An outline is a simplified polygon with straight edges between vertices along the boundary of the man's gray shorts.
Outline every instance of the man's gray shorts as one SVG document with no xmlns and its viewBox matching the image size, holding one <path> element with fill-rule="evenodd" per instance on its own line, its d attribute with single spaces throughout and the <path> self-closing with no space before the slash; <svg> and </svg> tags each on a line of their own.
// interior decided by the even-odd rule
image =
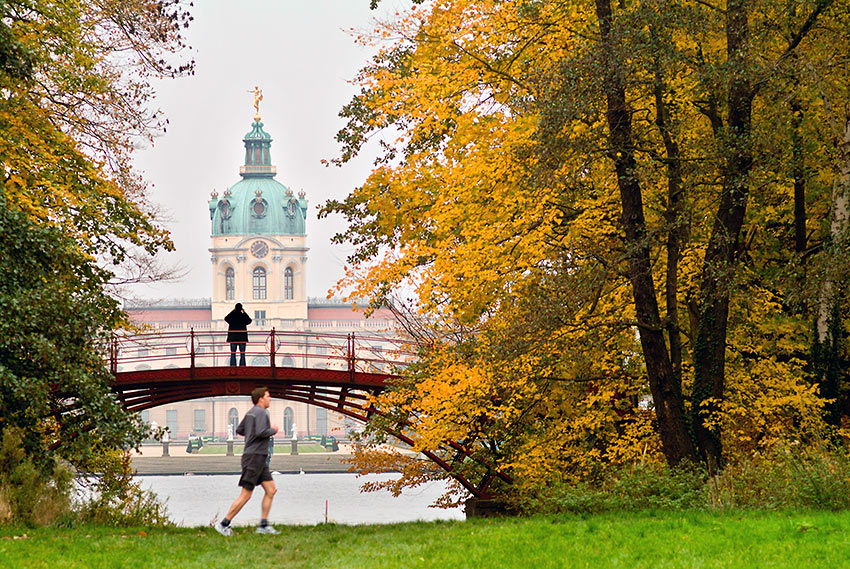
<svg viewBox="0 0 850 569">
<path fill-rule="evenodd" d="M 241 458 L 242 474 L 238 483 L 239 486 L 251 491 L 257 486 L 266 481 L 272 481 L 273 479 L 266 461 L 266 455 L 256 454 L 243 454 Z"/>
</svg>

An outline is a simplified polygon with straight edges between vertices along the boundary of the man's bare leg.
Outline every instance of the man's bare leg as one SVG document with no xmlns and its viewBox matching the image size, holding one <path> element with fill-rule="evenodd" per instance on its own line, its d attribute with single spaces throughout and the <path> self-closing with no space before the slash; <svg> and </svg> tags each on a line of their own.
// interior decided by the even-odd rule
<svg viewBox="0 0 850 569">
<path fill-rule="evenodd" d="M 268 517 L 274 496 L 277 491 L 274 481 L 263 481 L 261 484 L 265 492 L 261 505 L 261 519 L 268 519 Z"/>
<path fill-rule="evenodd" d="M 248 490 L 242 487 L 240 494 L 237 498 L 232 504 L 226 516 L 225 516 L 227 520 L 233 520 L 234 516 L 238 514 L 239 512 L 250 499 L 254 490 Z"/>
</svg>

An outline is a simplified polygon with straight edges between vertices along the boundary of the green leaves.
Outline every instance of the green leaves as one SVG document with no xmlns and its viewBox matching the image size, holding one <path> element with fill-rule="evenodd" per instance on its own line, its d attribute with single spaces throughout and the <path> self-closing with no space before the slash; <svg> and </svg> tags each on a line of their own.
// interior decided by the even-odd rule
<svg viewBox="0 0 850 569">
<path fill-rule="evenodd" d="M 93 447 L 124 448 L 138 443 L 145 430 L 137 418 L 125 414 L 109 390 L 110 375 L 103 360 L 110 333 L 125 320 L 116 300 L 106 292 L 114 267 L 139 248 L 149 254 L 174 247 L 145 199 L 145 182 L 132 170 L 131 153 L 140 139 L 150 140 L 162 126 L 160 114 L 148 106 L 152 93 L 151 78 L 192 73 L 192 62 L 179 62 L 179 52 L 186 47 L 180 35 L 191 19 L 183 3 L 176 0 L 8 0 L 0 3 L 0 268 L 0 430 L 17 426 L 28 433 L 27 450 L 39 465 L 49 465 L 50 446 L 55 444 L 59 454 L 78 465 L 86 461 Z"/>
<path fill-rule="evenodd" d="M 137 442 L 142 432 L 135 418 L 124 413 L 108 390 L 110 376 L 105 362 L 103 349 L 111 331 L 122 316 L 116 301 L 103 291 L 108 273 L 100 269 L 57 229 L 37 227 L 20 212 L 4 206 L 0 210 L 0 267 L 4 276 L 0 283 L 0 373 L 0 431 L 8 427 L 17 427 L 36 435 L 31 450 L 43 458 L 46 446 L 53 442 L 61 442 L 57 452 L 74 463 L 78 463 L 94 443 L 123 446 Z"/>
</svg>

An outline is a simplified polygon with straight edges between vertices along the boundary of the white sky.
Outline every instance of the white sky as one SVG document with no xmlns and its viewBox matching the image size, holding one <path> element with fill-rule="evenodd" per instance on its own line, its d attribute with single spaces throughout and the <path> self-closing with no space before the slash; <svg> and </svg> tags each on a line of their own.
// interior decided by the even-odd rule
<svg viewBox="0 0 850 569">
<path fill-rule="evenodd" d="M 368 0 L 195 0 L 194 21 L 186 34 L 196 61 L 195 76 L 156 83 L 157 105 L 170 121 L 166 134 L 156 140 L 153 148 L 137 152 L 136 167 L 152 184 L 148 197 L 164 212 L 177 253 L 162 256 L 166 262 L 182 264 L 189 272 L 183 281 L 133 287 L 129 294 L 142 298 L 198 298 L 211 296 L 210 221 L 207 203 L 214 188 L 219 194 L 241 179 L 238 172 L 244 158 L 243 136 L 248 132 L 254 115 L 252 88 L 257 85 L 264 91 L 260 111 L 266 132 L 272 136 L 271 156 L 278 173 L 275 179 L 296 192 L 303 189 L 309 199 L 307 286 L 308 296 L 324 297 L 343 273 L 346 258 L 354 248 L 330 244 L 331 237 L 345 227 L 342 217 L 316 219 L 317 207 L 331 198 L 341 199 L 364 180 L 371 168 L 371 157 L 363 156 L 342 168 L 321 165 L 320 160 L 337 157 L 339 148 L 333 137 L 344 122 L 337 114 L 357 90 L 349 82 L 377 50 L 356 45 L 350 30 L 371 30 L 370 22 L 405 2 L 401 0 L 384 0 L 377 11 L 370 11 Z"/>
</svg>

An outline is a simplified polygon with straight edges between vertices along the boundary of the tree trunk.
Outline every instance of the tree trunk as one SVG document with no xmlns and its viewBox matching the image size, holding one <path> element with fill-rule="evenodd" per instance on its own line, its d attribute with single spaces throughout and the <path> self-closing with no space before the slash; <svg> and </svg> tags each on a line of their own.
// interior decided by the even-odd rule
<svg viewBox="0 0 850 569">
<path fill-rule="evenodd" d="M 684 204 L 682 181 L 681 161 L 679 145 L 670 133 L 669 114 L 663 98 L 667 90 L 660 61 L 656 58 L 655 63 L 655 74 L 654 95 L 656 111 L 656 123 L 665 147 L 668 190 L 665 218 L 667 225 L 667 261 L 665 285 L 666 323 L 672 370 L 675 383 L 681 386 L 682 376 L 682 345 L 679 321 L 678 286 L 678 266 L 681 255 L 682 243 L 688 240 L 688 232 L 683 220 L 682 211 Z"/>
<path fill-rule="evenodd" d="M 835 139 L 839 152 L 839 163 L 834 177 L 832 196 L 832 217 L 830 227 L 830 244 L 826 250 L 826 273 L 819 296 L 814 357 L 821 396 L 835 400 L 826 407 L 825 418 L 829 424 L 838 425 L 841 419 L 839 382 L 840 368 L 838 343 L 840 326 L 839 288 L 845 285 L 841 276 L 832 274 L 832 267 L 846 265 L 840 260 L 850 254 L 850 236 L 848 230 L 850 187 L 850 116 L 846 116 L 842 133 L 836 135 Z"/>
<path fill-rule="evenodd" d="M 676 465 L 684 459 L 695 459 L 694 447 L 689 434 L 684 408 L 681 387 L 673 371 L 663 332 L 652 274 L 640 183 L 637 177 L 630 113 L 627 106 L 624 81 L 618 70 L 621 66 L 617 58 L 617 41 L 612 34 L 612 16 L 610 0 L 596 0 L 596 11 L 599 23 L 604 71 L 604 93 L 607 103 L 607 118 L 612 159 L 615 165 L 622 206 L 622 218 L 629 257 L 628 272 L 634 298 L 640 340 L 645 361 L 664 454 L 669 465 Z"/>
<path fill-rule="evenodd" d="M 795 252 L 801 256 L 806 250 L 807 243 L 806 224 L 807 218 L 805 201 L 807 180 L 804 163 L 801 131 L 803 115 L 801 104 L 795 92 L 790 104 L 792 113 L 792 131 L 791 135 L 792 143 L 792 156 L 791 173 L 794 185 L 794 234 Z"/>
<path fill-rule="evenodd" d="M 735 274 L 739 238 L 747 205 L 752 155 L 750 136 L 753 93 L 750 82 L 748 63 L 749 55 L 748 0 L 730 0 L 727 5 L 726 16 L 727 57 L 730 69 L 727 85 L 728 122 L 724 140 L 725 162 L 722 194 L 706 252 L 701 278 L 697 332 L 694 348 L 695 371 L 692 418 L 693 430 L 701 456 L 713 470 L 722 464 L 722 448 L 719 430 L 707 427 L 706 422 L 716 412 L 724 394 L 725 372 L 725 354 L 731 283 Z"/>
</svg>

